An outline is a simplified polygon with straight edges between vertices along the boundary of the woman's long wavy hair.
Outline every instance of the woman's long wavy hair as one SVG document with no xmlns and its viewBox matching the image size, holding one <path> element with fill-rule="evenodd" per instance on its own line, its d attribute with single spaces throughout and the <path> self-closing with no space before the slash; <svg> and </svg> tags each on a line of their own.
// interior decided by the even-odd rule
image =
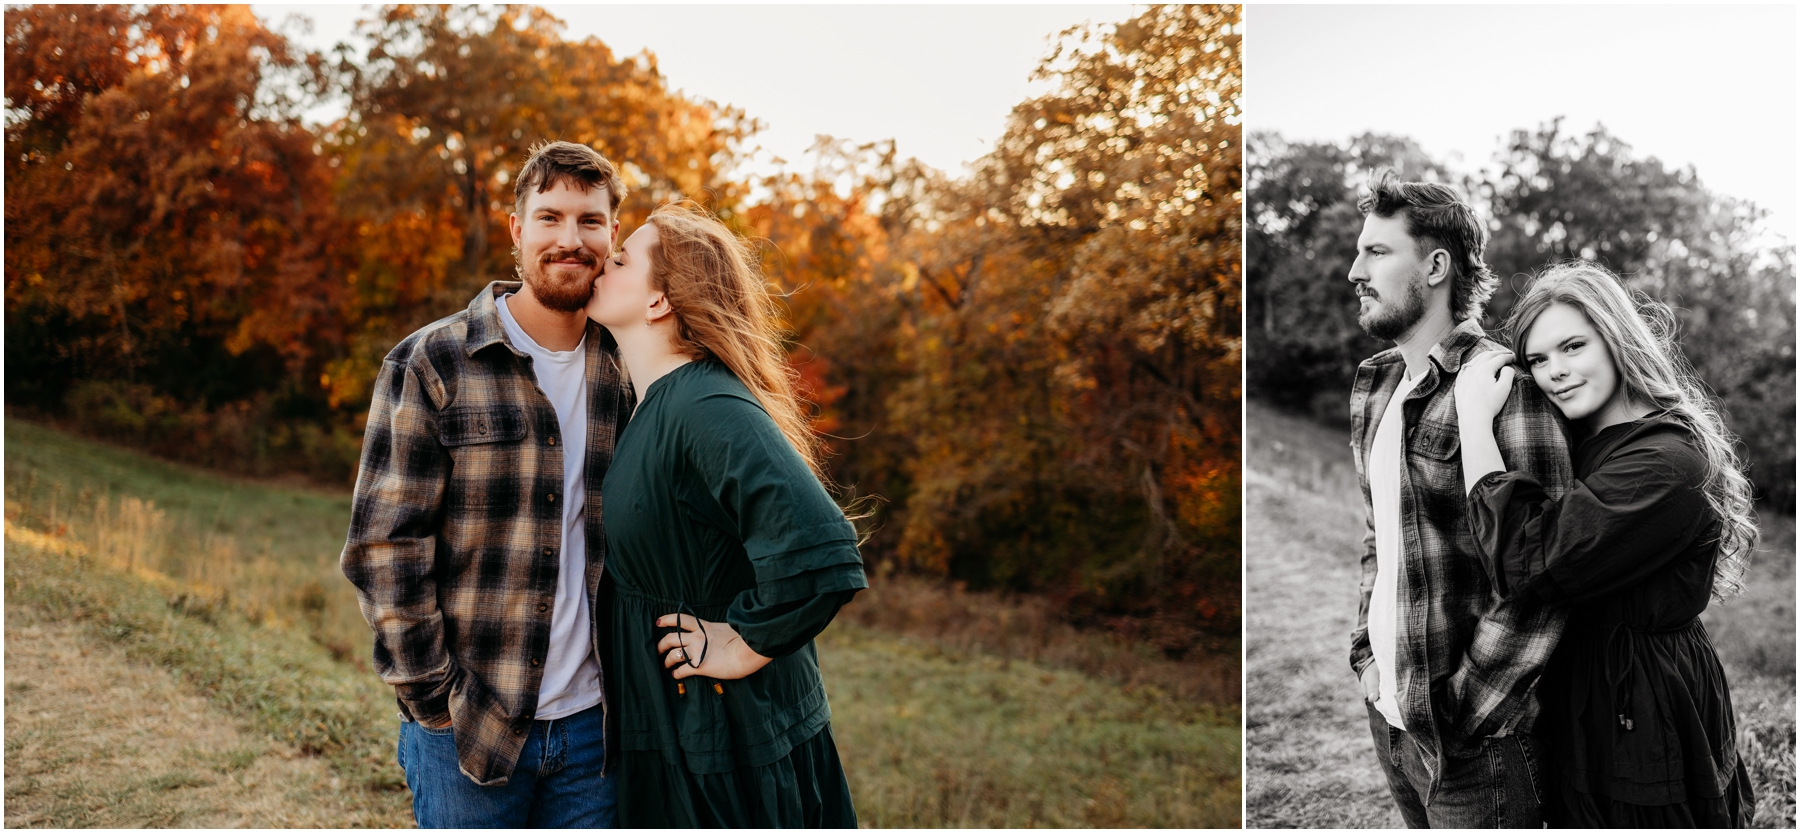
<svg viewBox="0 0 1800 833">
<path fill-rule="evenodd" d="M 1669 307 L 1636 290 L 1628 290 L 1617 276 L 1603 266 L 1581 260 L 1554 264 L 1539 275 L 1512 311 L 1508 326 L 1516 359 L 1525 368 L 1525 339 L 1537 317 L 1553 304 L 1564 304 L 1582 313 L 1607 345 L 1622 386 L 1633 402 L 1666 412 L 1688 429 L 1707 462 L 1702 488 L 1708 502 L 1720 520 L 1719 553 L 1713 574 L 1712 597 L 1722 600 L 1741 591 L 1751 555 L 1760 535 L 1754 514 L 1752 489 L 1735 450 L 1736 439 L 1726 427 L 1718 409 L 1675 344 L 1676 319 Z"/>
<path fill-rule="evenodd" d="M 749 389 L 816 476 L 824 480 L 818 437 L 813 433 L 798 393 L 798 374 L 785 360 L 776 306 L 759 266 L 752 244 L 739 237 L 696 202 L 685 200 L 661 205 L 647 218 L 657 229 L 657 243 L 649 251 L 651 288 L 665 294 L 677 324 L 676 348 L 694 360 L 720 360 Z"/>
</svg>

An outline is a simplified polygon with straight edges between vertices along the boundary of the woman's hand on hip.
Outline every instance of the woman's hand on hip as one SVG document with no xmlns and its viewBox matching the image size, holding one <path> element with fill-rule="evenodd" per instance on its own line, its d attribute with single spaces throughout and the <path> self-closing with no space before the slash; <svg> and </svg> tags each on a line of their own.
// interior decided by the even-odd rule
<svg viewBox="0 0 1800 833">
<path fill-rule="evenodd" d="M 700 620 L 687 614 L 669 614 L 656 619 L 656 627 L 678 627 L 680 632 L 667 634 L 659 642 L 657 648 L 664 658 L 664 667 L 673 669 L 672 678 L 679 680 L 695 676 L 724 680 L 742 679 L 761 669 L 773 660 L 754 652 L 729 623 Z"/>
<path fill-rule="evenodd" d="M 1516 372 L 1512 364 L 1513 354 L 1505 351 L 1490 351 L 1465 362 L 1458 374 L 1455 384 L 1454 393 L 1459 422 L 1474 420 L 1490 425 L 1503 407 L 1511 393 Z"/>
</svg>

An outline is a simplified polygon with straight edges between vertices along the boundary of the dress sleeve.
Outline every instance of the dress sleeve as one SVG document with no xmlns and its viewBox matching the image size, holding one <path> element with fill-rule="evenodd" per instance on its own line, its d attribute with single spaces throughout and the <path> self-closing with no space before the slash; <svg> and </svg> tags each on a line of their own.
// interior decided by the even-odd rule
<svg viewBox="0 0 1800 833">
<path fill-rule="evenodd" d="M 762 604 L 755 589 L 741 593 L 727 612 L 726 620 L 756 653 L 766 657 L 777 658 L 788 655 L 798 650 L 822 632 L 842 606 L 850 601 L 858 591 L 853 589 L 824 593 L 780 604 Z"/>
<path fill-rule="evenodd" d="M 734 602 L 732 610 L 764 614 L 784 604 L 867 587 L 854 528 L 769 416 L 748 396 L 732 392 L 713 392 L 702 396 L 681 415 L 687 427 L 689 458 L 732 530 L 742 543 L 756 577 L 756 587 Z"/>
<path fill-rule="evenodd" d="M 1482 479 L 1468 495 L 1469 521 L 1476 546 L 1493 587 L 1502 598 L 1548 602 L 1574 602 L 1603 596 L 1638 583 L 1684 551 L 1707 524 L 1711 511 L 1698 485 L 1698 454 L 1671 433 L 1662 433 L 1625 447 L 1559 497 L 1552 497 L 1536 477 L 1519 471 L 1497 472 Z"/>
</svg>

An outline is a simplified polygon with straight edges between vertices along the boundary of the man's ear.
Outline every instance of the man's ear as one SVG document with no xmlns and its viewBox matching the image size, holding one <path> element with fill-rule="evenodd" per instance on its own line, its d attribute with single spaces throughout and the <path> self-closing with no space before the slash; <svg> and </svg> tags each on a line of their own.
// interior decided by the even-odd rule
<svg viewBox="0 0 1800 833">
<path fill-rule="evenodd" d="M 1450 275 L 1451 262 L 1449 253 L 1444 248 L 1433 249 L 1429 256 L 1429 266 L 1426 281 L 1428 286 L 1435 287 L 1444 282 Z"/>
<path fill-rule="evenodd" d="M 509 214 L 509 228 L 514 248 L 518 247 L 521 241 L 522 233 L 522 222 L 516 212 Z"/>
</svg>

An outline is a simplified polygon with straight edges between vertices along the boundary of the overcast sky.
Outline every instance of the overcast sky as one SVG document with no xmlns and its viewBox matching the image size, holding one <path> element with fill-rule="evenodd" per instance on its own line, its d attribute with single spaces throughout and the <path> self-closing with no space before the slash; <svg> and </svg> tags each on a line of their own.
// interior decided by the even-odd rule
<svg viewBox="0 0 1800 833">
<path fill-rule="evenodd" d="M 1117 23 L 1133 16 L 1130 5 L 891 6 L 549 6 L 573 40 L 595 35 L 621 56 L 651 50 L 671 86 L 697 96 L 741 107 L 767 127 L 754 141 L 796 165 L 819 133 L 864 142 L 895 138 L 900 153 L 954 174 L 990 150 L 1003 131 L 1009 110 L 1035 90 L 1028 78 L 1048 52 L 1053 35 L 1082 22 Z M 255 4 L 252 9 L 267 23 L 279 27 L 290 12 L 312 18 L 314 33 L 298 39 L 311 48 L 324 49 L 350 37 L 365 7 Z"/>
<path fill-rule="evenodd" d="M 1653 155 L 1671 167 L 1692 164 L 1709 189 L 1751 200 L 1772 212 L 1767 228 L 1795 242 L 1796 236 L 1796 11 L 1794 6 L 1253 6 L 1246 10 L 1245 124 L 1250 130 L 1274 129 L 1291 139 L 1340 140 L 1367 131 L 1406 135 L 1460 171 L 1473 172 L 1490 161 L 1503 136 L 1562 115 L 1566 130 L 1583 134 L 1598 122 L 1644 155 Z"/>
</svg>

